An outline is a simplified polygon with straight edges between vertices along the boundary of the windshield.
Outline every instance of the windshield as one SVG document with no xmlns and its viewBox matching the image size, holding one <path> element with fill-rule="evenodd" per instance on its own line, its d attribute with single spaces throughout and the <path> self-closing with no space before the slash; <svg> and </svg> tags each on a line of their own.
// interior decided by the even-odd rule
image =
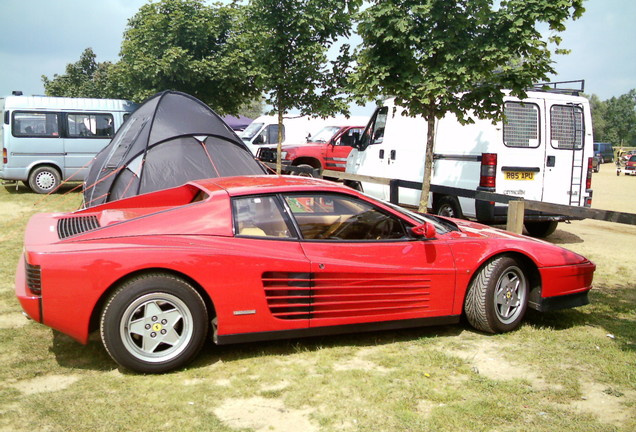
<svg viewBox="0 0 636 432">
<path fill-rule="evenodd" d="M 262 128 L 264 124 L 265 123 L 256 123 L 252 122 L 242 133 L 240 136 L 244 140 L 250 141 Z"/>
<path fill-rule="evenodd" d="M 324 127 L 314 135 L 312 135 L 309 139 L 310 142 L 325 143 L 329 141 L 341 128 L 338 126 L 327 126 Z"/>
</svg>

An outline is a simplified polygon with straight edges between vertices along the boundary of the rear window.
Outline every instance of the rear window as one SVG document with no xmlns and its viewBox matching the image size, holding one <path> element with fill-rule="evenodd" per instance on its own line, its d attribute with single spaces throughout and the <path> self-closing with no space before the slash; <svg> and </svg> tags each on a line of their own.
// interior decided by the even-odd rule
<svg viewBox="0 0 636 432">
<path fill-rule="evenodd" d="M 504 109 L 505 118 L 503 126 L 503 134 L 504 144 L 509 147 L 533 148 L 538 147 L 540 143 L 539 136 L 539 108 L 535 104 L 516 102 L 505 102 Z"/>
<path fill-rule="evenodd" d="M 553 105 L 550 110 L 550 116 L 551 144 L 553 148 L 560 149 L 581 149 L 583 144 L 584 129 L 583 122 L 583 112 L 580 107 L 571 105 Z"/>
<path fill-rule="evenodd" d="M 632 155 L 629 160 L 629 162 L 636 162 L 636 155 Z"/>
</svg>

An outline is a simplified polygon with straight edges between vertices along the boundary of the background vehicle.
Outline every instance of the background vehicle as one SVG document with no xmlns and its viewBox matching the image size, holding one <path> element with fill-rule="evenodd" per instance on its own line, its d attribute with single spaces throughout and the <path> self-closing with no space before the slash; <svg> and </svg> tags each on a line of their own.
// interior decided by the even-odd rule
<svg viewBox="0 0 636 432">
<path fill-rule="evenodd" d="M 636 175 L 636 155 L 632 155 L 629 160 L 625 163 L 624 171 L 625 175 Z"/>
<path fill-rule="evenodd" d="M 591 180 L 593 158 L 591 113 L 587 99 L 567 93 L 551 91 L 528 91 L 528 99 L 521 100 L 506 95 L 504 110 L 508 122 L 493 125 L 489 120 L 475 120 L 474 124 L 462 126 L 452 114 L 437 122 L 432 184 L 471 190 L 481 190 L 564 205 L 590 206 L 592 197 Z M 427 126 L 425 120 L 401 115 L 403 110 L 390 99 L 376 111 L 366 128 L 358 146 L 349 155 L 346 171 L 351 173 L 421 182 L 424 174 L 424 161 Z M 434 193 L 429 201 L 434 213 L 455 217 L 469 217 L 483 223 L 505 223 L 507 216 L 507 205 L 459 197 L 451 194 Z M 558 221 L 568 220 L 567 216 L 527 211 L 524 220 L 527 231 L 533 236 L 546 236 L 555 231 Z M 360 186 L 365 192 L 382 199 L 389 199 L 389 186 L 363 182 Z M 400 201 L 405 204 L 418 206 L 421 192 L 400 187 Z"/>
<path fill-rule="evenodd" d="M 256 157 L 258 149 L 262 146 L 270 146 L 278 143 L 278 116 L 264 116 L 256 117 L 239 136 Z M 324 120 L 307 116 L 299 116 L 301 117 L 285 118 L 283 121 L 283 143 L 305 143 L 312 133 L 317 132 L 324 124 Z"/>
<path fill-rule="evenodd" d="M 296 166 L 305 166 L 321 170 L 325 169 L 345 172 L 346 159 L 365 126 L 339 126 L 335 125 L 324 127 L 314 135 L 310 137 L 308 142 L 304 144 L 283 144 L 281 158 L 283 162 Z M 276 163 L 276 147 L 261 147 L 258 151 L 257 156 L 261 161 Z M 367 119 L 360 124 L 366 124 Z"/>
<path fill-rule="evenodd" d="M 594 155 L 600 155 L 601 163 L 612 162 L 614 161 L 614 150 L 611 143 L 593 143 L 594 149 Z"/>
<path fill-rule="evenodd" d="M 188 364 L 200 350 L 209 332 L 217 344 L 457 323 L 464 313 L 473 327 L 492 334 L 510 331 L 521 325 L 527 307 L 543 311 L 587 305 L 595 265 L 582 256 L 553 245 L 470 222 L 416 214 L 373 199 L 334 182 L 288 176 L 250 176 L 200 180 L 178 187 L 115 201 L 81 211 L 34 215 L 26 228 L 24 249 L 16 274 L 16 294 L 25 312 L 33 319 L 87 344 L 90 331 L 99 328 L 106 350 L 121 366 L 143 372 L 163 372 Z"/>
<path fill-rule="evenodd" d="M 0 99 L 0 106 L 3 116 L 0 144 L 3 154 L 3 160 L 0 166 L 0 179 L 12 181 L 22 181 L 37 193 L 47 193 L 56 189 L 60 184 L 62 179 L 70 178 L 74 181 L 84 181 L 91 160 L 110 140 L 129 114 L 137 108 L 135 103 L 124 100 L 44 97 L 40 96 L 10 96 Z"/>
</svg>

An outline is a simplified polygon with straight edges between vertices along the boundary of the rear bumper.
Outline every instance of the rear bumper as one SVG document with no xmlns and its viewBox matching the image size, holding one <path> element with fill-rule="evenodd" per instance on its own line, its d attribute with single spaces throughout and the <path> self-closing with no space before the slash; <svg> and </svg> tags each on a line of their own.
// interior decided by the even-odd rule
<svg viewBox="0 0 636 432">
<path fill-rule="evenodd" d="M 16 270 L 15 285 L 15 293 L 17 298 L 20 303 L 23 310 L 27 316 L 35 321 L 42 323 L 42 300 L 41 296 L 35 296 L 28 290 L 26 280 L 25 266 L 24 257 L 22 256 L 19 262 Z"/>
</svg>

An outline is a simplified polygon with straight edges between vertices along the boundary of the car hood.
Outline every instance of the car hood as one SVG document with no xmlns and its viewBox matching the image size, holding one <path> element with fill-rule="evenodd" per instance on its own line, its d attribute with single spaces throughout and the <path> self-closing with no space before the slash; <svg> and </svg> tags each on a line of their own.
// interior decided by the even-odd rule
<svg viewBox="0 0 636 432">
<path fill-rule="evenodd" d="M 543 240 L 509 232 L 504 230 L 464 220 L 452 219 L 451 221 L 457 225 L 460 231 L 452 231 L 445 235 L 450 245 L 457 257 L 466 257 L 467 251 L 473 254 L 477 251 L 480 262 L 493 255 L 506 252 L 515 253 L 520 253 L 530 258 L 540 267 L 548 267 L 577 264 L 589 262 L 588 259 L 574 252 Z M 470 243 L 472 247 L 467 247 Z M 477 243 L 479 247 L 475 249 Z"/>
</svg>

